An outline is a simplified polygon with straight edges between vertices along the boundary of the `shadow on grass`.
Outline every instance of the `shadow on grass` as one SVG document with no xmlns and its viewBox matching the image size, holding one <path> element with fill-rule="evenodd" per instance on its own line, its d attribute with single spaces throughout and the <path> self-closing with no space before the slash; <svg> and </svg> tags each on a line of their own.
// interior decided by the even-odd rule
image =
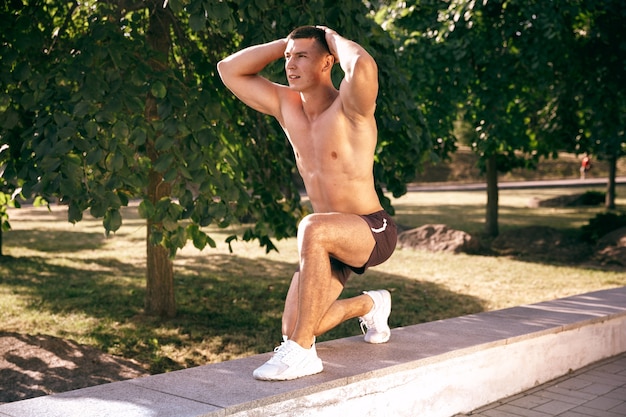
<svg viewBox="0 0 626 417">
<path fill-rule="evenodd" d="M 54 330 L 43 328 L 37 332 L 56 331 L 71 340 L 88 339 L 101 350 L 138 361 L 153 373 L 157 373 L 231 359 L 272 350 L 281 339 L 281 318 L 284 299 L 296 264 L 263 258 L 253 259 L 232 255 L 210 253 L 205 256 L 179 256 L 175 263 L 175 285 L 178 313 L 174 319 L 164 321 L 143 315 L 143 301 L 145 294 L 145 269 L 113 259 L 71 259 L 71 266 L 53 264 L 45 257 L 16 258 L 0 263 L 0 285 L 16 296 L 27 301 L 24 313 L 26 322 L 35 316 L 44 323 L 53 320 L 58 321 Z M 484 311 L 482 300 L 470 296 L 454 293 L 435 284 L 411 280 L 403 277 L 369 270 L 364 276 L 353 275 L 344 292 L 345 297 L 357 295 L 366 289 L 387 288 L 393 293 L 394 305 L 389 325 L 396 327 Z M 322 337 L 320 341 L 361 334 L 357 319 L 348 321 Z M 83 317 L 87 324 L 75 325 L 76 315 Z"/>
<path fill-rule="evenodd" d="M 215 255 L 207 257 L 206 263 L 202 258 L 192 258 L 178 274 L 179 280 L 187 285 L 176 285 L 179 297 L 179 313 L 212 314 L 222 319 L 216 321 L 216 326 L 233 321 L 237 322 L 234 328 L 248 328 L 250 332 L 259 331 L 270 323 L 273 336 L 271 344 L 280 339 L 280 321 L 285 296 L 296 264 L 260 259 L 241 258 L 234 255 Z M 389 322 L 393 328 L 484 311 L 483 301 L 474 297 L 452 292 L 436 284 L 371 270 L 362 275 L 352 274 L 342 294 L 343 299 L 361 294 L 363 290 L 386 288 L 392 293 L 394 309 Z M 357 320 L 351 323 L 346 323 L 319 339 L 324 340 L 360 334 L 360 328 Z M 202 306 L 197 303 L 200 297 L 207 304 Z M 237 319 L 239 313 L 247 317 L 242 320 Z M 188 285 L 191 280 L 195 281 L 196 287 Z M 267 345 L 264 351 L 275 346 Z M 202 282 L 203 289 L 196 288 Z"/>
<path fill-rule="evenodd" d="M 139 293 L 143 291 L 143 269 L 121 262 L 116 259 L 81 259 L 63 258 L 73 266 L 53 264 L 49 258 L 32 256 L 34 257 L 5 257 L 0 264 L 0 285 L 9 287 L 13 294 L 28 301 L 28 309 L 56 314 L 84 313 L 94 317 L 120 318 L 137 314 L 140 310 L 141 295 Z"/>
<path fill-rule="evenodd" d="M 71 231 L 51 231 L 29 230 L 16 230 L 8 232 L 4 242 L 5 249 L 9 245 L 14 248 L 23 247 L 36 251 L 53 253 L 54 252 L 75 252 L 100 249 L 104 244 L 106 239 L 103 233 L 90 233 Z"/>
</svg>

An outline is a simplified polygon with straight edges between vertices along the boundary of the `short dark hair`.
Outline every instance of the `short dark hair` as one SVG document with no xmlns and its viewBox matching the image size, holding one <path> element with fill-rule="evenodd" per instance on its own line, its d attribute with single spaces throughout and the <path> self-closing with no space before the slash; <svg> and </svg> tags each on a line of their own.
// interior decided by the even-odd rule
<svg viewBox="0 0 626 417">
<path fill-rule="evenodd" d="M 287 39 L 315 39 L 319 45 L 325 53 L 331 54 L 330 49 L 327 43 L 326 39 L 326 35 L 325 30 L 314 26 L 302 26 L 293 30 L 287 37 Z"/>
</svg>

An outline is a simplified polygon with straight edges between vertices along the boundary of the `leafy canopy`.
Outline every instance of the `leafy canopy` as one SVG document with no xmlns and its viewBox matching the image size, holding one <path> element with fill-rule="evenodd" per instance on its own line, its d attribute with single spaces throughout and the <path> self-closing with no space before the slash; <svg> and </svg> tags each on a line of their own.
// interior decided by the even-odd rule
<svg viewBox="0 0 626 417">
<path fill-rule="evenodd" d="M 323 23 L 362 43 L 379 62 L 381 83 L 377 114 L 380 130 L 375 172 L 381 197 L 384 186 L 397 196 L 403 193 L 430 142 L 407 83 L 398 70 L 400 64 L 387 34 L 367 16 L 371 11 L 361 2 L 247 0 L 226 2 L 217 0 L 109 1 L 13 0 L 0 6 L 0 17 L 6 23 L 0 36 L 0 164 L 3 168 L 2 193 L 27 199 L 40 196 L 49 201 L 55 198 L 69 207 L 68 221 L 80 221 L 85 211 L 102 220 L 106 233 L 116 231 L 122 223 L 120 208 L 137 199 L 140 214 L 154 224 L 149 243 L 166 246 L 172 255 L 190 239 L 198 249 L 214 243 L 203 229 L 211 224 L 223 227 L 243 222 L 242 239 L 257 239 L 269 250 L 273 248 L 272 239 L 294 235 L 298 219 L 306 212 L 300 201 L 291 151 L 277 123 L 243 106 L 223 87 L 214 67 L 219 59 L 245 46 L 282 37 L 297 25 Z M 151 172 L 160 174 L 162 181 L 154 187 L 171 187 L 171 191 L 155 200 L 149 197 Z M 280 63 L 267 69 L 267 75 L 278 82 L 283 77 Z"/>
</svg>

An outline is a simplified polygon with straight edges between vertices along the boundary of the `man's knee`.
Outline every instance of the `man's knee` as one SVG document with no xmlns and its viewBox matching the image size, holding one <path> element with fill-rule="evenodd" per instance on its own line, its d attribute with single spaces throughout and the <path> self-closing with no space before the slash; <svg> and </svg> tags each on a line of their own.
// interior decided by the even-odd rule
<svg viewBox="0 0 626 417">
<path fill-rule="evenodd" d="M 316 214 L 309 214 L 302 219 L 298 227 L 298 238 L 303 241 L 307 241 L 318 242 L 324 237 L 326 233 L 326 229 L 327 225 L 323 220 L 323 216 Z"/>
</svg>

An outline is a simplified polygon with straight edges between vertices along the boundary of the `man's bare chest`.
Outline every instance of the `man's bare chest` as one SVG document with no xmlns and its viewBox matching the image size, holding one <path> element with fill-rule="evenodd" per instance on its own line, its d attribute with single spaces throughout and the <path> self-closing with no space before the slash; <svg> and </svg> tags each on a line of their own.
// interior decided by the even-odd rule
<svg viewBox="0 0 626 417">
<path fill-rule="evenodd" d="M 297 159 L 301 162 L 306 162 L 312 164 L 339 160 L 343 155 L 347 155 L 350 151 L 350 128 L 339 118 L 334 118 L 322 117 L 312 121 L 305 118 L 295 118 L 284 124 L 284 130 L 293 148 Z"/>
</svg>

